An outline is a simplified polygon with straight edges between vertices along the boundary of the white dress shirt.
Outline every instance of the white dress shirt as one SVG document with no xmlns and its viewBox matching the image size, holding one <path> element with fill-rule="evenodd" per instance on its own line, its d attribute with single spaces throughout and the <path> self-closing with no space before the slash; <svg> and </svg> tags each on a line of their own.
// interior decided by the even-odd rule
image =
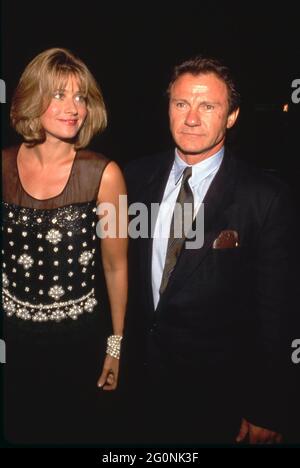
<svg viewBox="0 0 300 468">
<path fill-rule="evenodd" d="M 156 221 L 154 232 L 152 255 L 152 287 L 154 304 L 155 310 L 159 301 L 159 292 L 166 256 L 168 242 L 172 217 L 176 201 L 180 190 L 182 175 L 185 168 L 190 165 L 183 161 L 175 149 L 175 158 L 166 186 Z M 189 184 L 193 193 L 194 199 L 194 216 L 196 215 L 209 187 L 221 164 L 224 154 L 224 146 L 217 153 L 202 161 L 191 166 L 192 168 L 192 175 L 189 180 Z"/>
</svg>

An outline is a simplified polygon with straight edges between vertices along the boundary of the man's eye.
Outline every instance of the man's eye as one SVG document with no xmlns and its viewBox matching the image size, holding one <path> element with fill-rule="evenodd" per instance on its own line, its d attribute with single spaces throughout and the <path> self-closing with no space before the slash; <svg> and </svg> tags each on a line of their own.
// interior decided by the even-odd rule
<svg viewBox="0 0 300 468">
<path fill-rule="evenodd" d="M 210 111 L 214 110 L 215 106 L 211 104 L 204 104 L 203 108 L 204 108 L 205 111 Z"/>
<path fill-rule="evenodd" d="M 184 109 L 186 107 L 186 103 L 182 102 L 177 102 L 176 105 L 177 108 L 180 109 Z"/>
</svg>

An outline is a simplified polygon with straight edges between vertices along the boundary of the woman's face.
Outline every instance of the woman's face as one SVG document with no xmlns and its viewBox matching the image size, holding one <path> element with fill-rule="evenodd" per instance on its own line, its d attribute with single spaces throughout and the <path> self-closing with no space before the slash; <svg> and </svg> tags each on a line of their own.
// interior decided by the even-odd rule
<svg viewBox="0 0 300 468">
<path fill-rule="evenodd" d="M 87 113 L 87 106 L 85 97 L 81 93 L 78 81 L 75 76 L 70 75 L 64 88 L 55 90 L 53 93 L 51 101 L 47 109 L 41 117 L 40 120 L 43 127 L 46 133 L 46 139 L 53 138 L 61 140 L 66 140 L 73 139 L 78 133 L 84 123 Z"/>
</svg>

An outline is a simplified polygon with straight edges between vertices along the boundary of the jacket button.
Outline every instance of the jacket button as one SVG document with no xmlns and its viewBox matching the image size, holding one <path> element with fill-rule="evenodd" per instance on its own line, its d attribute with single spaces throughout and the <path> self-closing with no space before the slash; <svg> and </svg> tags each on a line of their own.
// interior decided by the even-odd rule
<svg viewBox="0 0 300 468">
<path fill-rule="evenodd" d="M 153 323 L 149 331 L 151 333 L 153 333 L 157 327 L 157 324 L 155 323 Z"/>
</svg>

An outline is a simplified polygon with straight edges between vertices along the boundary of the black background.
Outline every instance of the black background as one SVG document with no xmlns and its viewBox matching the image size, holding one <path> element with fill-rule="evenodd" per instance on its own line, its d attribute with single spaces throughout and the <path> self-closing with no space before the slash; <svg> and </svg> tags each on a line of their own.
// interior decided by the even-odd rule
<svg viewBox="0 0 300 468">
<path fill-rule="evenodd" d="M 292 80 L 300 77 L 300 46 L 297 16 L 293 6 L 261 7 L 244 4 L 237 9 L 226 5 L 214 7 L 200 6 L 203 2 L 191 2 L 177 6 L 170 2 L 162 3 L 163 9 L 143 3 L 136 7 L 115 2 L 90 1 L 80 2 L 22 2 L 2 1 L 2 79 L 6 81 L 8 105 L 4 106 L 3 145 L 14 143 L 17 137 L 9 126 L 8 112 L 12 93 L 24 68 L 33 57 L 47 48 L 58 46 L 69 48 L 86 62 L 102 88 L 109 113 L 109 125 L 105 133 L 93 140 L 92 146 L 117 161 L 122 165 L 125 161 L 166 149 L 172 144 L 168 129 L 166 89 L 173 65 L 197 53 L 212 55 L 225 61 L 233 70 L 239 83 L 242 96 L 241 114 L 238 124 L 231 137 L 235 147 L 242 149 L 240 157 L 252 161 L 259 166 L 277 169 L 285 176 L 295 178 L 295 167 L 298 162 L 296 143 L 300 119 L 300 106 L 291 102 Z M 284 114 L 281 107 L 288 102 L 290 111 Z"/>
<path fill-rule="evenodd" d="M 109 115 L 108 129 L 101 135 L 93 140 L 91 147 L 118 161 L 122 167 L 129 160 L 169 148 L 172 144 L 168 128 L 166 90 L 172 66 L 197 53 L 214 56 L 223 60 L 232 68 L 240 85 L 242 100 L 239 122 L 230 135 L 230 144 L 239 151 L 239 157 L 252 162 L 258 166 L 275 170 L 287 181 L 298 200 L 299 152 L 300 104 L 293 104 L 291 100 L 293 79 L 300 78 L 300 57 L 299 20 L 294 4 L 285 2 L 275 6 L 254 5 L 251 1 L 234 8 L 227 3 L 219 6 L 208 6 L 206 2 L 160 2 L 160 6 L 141 2 L 136 6 L 127 2 L 83 1 L 79 2 L 63 1 L 40 2 L 34 1 L 2 1 L 2 65 L 1 78 L 6 82 L 7 104 L 2 104 L 2 147 L 20 141 L 9 125 L 9 106 L 13 91 L 23 70 L 30 60 L 40 52 L 51 47 L 67 47 L 76 54 L 87 64 L 102 88 Z M 281 112 L 284 103 L 289 104 L 289 113 Z M 300 338 L 300 330 L 296 330 L 294 338 Z"/>
</svg>

